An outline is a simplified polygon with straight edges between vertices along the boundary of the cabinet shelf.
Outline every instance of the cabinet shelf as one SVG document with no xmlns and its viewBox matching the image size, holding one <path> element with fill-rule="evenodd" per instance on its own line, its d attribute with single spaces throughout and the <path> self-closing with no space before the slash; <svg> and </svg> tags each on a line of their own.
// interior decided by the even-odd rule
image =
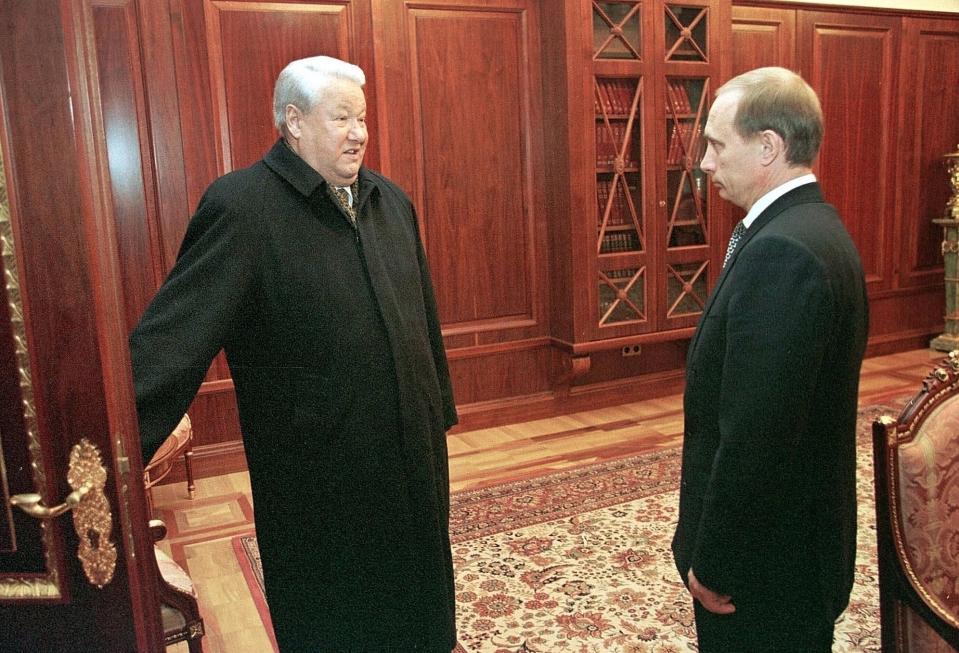
<svg viewBox="0 0 959 653">
<path fill-rule="evenodd" d="M 711 95 L 711 80 L 720 77 L 720 67 L 707 56 L 715 27 L 710 24 L 711 16 L 722 15 L 722 0 L 694 0 L 693 4 L 670 0 L 580 0 L 592 17 L 588 33 L 595 51 L 584 63 L 588 71 L 583 88 L 592 88 L 583 119 L 595 148 L 591 175 L 595 200 L 589 232 L 578 232 L 591 243 L 590 261 L 578 268 L 576 283 L 588 284 L 587 304 L 578 310 L 576 319 L 590 322 L 583 331 L 592 339 L 634 337 L 660 331 L 678 334 L 695 323 L 712 274 L 708 193 L 703 174 L 698 167 L 705 146 L 702 131 Z M 627 15 L 631 25 L 649 25 L 656 33 L 634 33 L 635 53 L 619 42 Z M 695 278 L 695 293 L 687 281 Z"/>
<path fill-rule="evenodd" d="M 614 166 L 610 165 L 596 166 L 596 174 L 607 175 L 617 174 L 617 172 Z M 620 172 L 627 173 L 638 173 L 642 170 L 637 164 L 624 166 Z"/>
</svg>

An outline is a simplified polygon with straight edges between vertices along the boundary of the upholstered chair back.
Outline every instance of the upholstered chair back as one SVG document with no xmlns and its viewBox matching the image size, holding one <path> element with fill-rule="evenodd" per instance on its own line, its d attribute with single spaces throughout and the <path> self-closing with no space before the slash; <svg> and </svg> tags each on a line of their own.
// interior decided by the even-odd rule
<svg viewBox="0 0 959 653">
<path fill-rule="evenodd" d="M 897 419 L 881 417 L 874 426 L 874 447 L 876 475 L 877 536 L 879 543 L 880 581 L 883 651 L 906 653 L 953 653 L 959 649 L 959 353 L 954 352 L 924 380 L 922 389 L 906 406 Z"/>
</svg>

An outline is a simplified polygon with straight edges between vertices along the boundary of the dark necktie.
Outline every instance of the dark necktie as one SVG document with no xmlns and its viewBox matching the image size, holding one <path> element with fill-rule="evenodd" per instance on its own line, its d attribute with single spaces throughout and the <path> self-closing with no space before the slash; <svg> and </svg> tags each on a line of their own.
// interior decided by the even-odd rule
<svg viewBox="0 0 959 653">
<path fill-rule="evenodd" d="M 746 227 L 741 220 L 735 226 L 729 240 L 723 263 L 724 268 L 735 250 L 739 242 L 746 231 Z"/>
<path fill-rule="evenodd" d="M 354 226 L 356 222 L 355 212 L 351 205 L 349 196 L 345 188 L 335 186 L 326 184 L 330 195 L 340 209 Z"/>
</svg>

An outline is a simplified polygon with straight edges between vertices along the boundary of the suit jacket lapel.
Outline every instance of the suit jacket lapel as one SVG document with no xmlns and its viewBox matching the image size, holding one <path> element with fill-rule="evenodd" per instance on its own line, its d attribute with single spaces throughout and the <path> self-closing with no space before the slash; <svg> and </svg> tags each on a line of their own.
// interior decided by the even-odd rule
<svg viewBox="0 0 959 653">
<path fill-rule="evenodd" d="M 707 300 L 700 322 L 709 312 L 715 299 L 740 253 L 748 243 L 760 230 L 771 222 L 774 218 L 787 209 L 800 204 L 811 203 L 820 203 L 824 201 L 818 183 L 809 183 L 798 187 L 786 193 L 777 199 L 759 215 L 746 231 L 731 257 L 721 272 L 712 291 Z M 694 349 L 699 335 L 699 328 L 689 348 L 690 353 Z"/>
</svg>

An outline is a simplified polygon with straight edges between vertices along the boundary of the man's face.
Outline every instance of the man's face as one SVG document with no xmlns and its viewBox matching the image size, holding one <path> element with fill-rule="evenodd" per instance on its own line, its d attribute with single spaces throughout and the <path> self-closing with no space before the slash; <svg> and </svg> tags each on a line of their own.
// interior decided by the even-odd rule
<svg viewBox="0 0 959 653">
<path fill-rule="evenodd" d="M 721 197 L 747 211 L 760 196 L 764 172 L 761 163 L 762 146 L 758 139 L 744 140 L 736 131 L 733 124 L 740 95 L 734 91 L 718 95 L 711 108 L 704 131 L 707 147 L 699 168 L 710 176 L 712 182 L 718 189 Z"/>
<path fill-rule="evenodd" d="M 348 186 L 355 181 L 364 156 L 368 138 L 366 123 L 366 103 L 362 87 L 349 80 L 335 80 L 324 92 L 317 103 L 309 113 L 305 114 L 296 109 L 292 122 L 288 117 L 288 127 L 294 139 L 293 149 L 328 182 L 337 186 Z"/>
</svg>

